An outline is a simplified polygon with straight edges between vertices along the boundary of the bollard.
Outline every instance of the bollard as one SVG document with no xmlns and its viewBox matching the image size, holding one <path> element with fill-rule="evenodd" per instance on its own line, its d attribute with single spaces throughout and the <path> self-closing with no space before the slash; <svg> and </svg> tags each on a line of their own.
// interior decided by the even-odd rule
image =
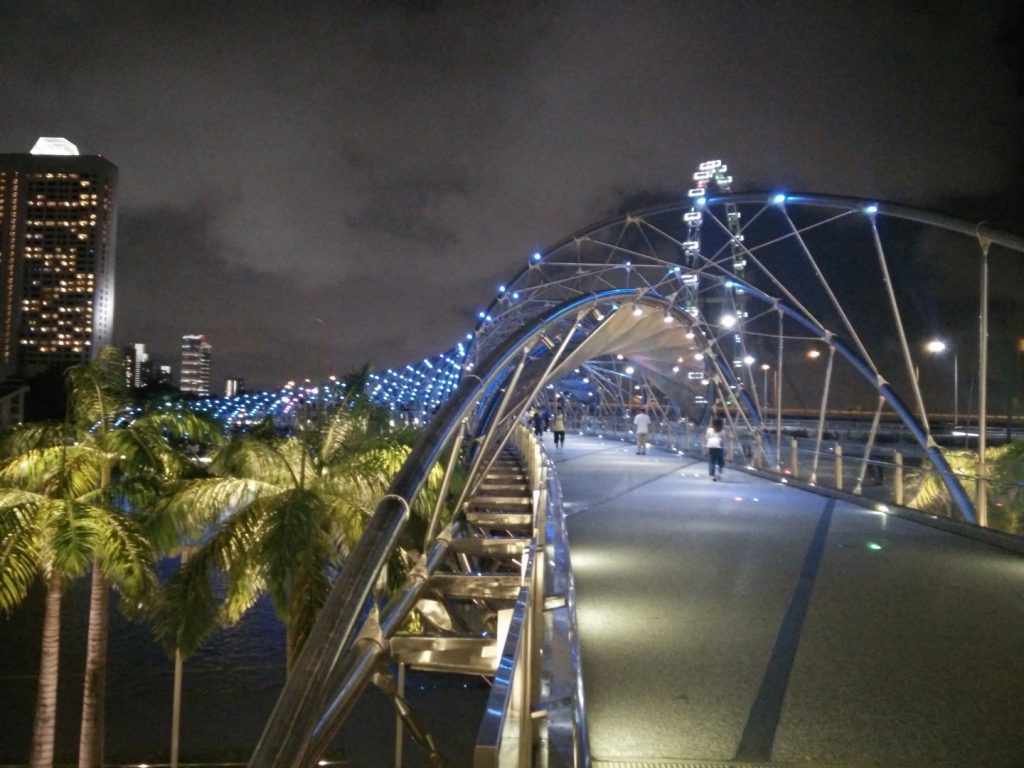
<svg viewBox="0 0 1024 768">
<path fill-rule="evenodd" d="M 799 462 L 798 457 L 798 442 L 795 437 L 791 438 L 790 451 L 790 456 L 791 474 L 794 478 L 798 478 L 798 466 Z"/>
<path fill-rule="evenodd" d="M 895 465 L 894 474 L 894 482 L 895 498 L 896 504 L 902 506 L 904 502 L 903 471 L 903 458 L 901 452 L 894 452 L 893 460 Z"/>
<path fill-rule="evenodd" d="M 843 452 L 842 445 L 837 442 L 834 447 L 835 465 L 835 489 L 841 491 L 843 488 Z"/>
</svg>

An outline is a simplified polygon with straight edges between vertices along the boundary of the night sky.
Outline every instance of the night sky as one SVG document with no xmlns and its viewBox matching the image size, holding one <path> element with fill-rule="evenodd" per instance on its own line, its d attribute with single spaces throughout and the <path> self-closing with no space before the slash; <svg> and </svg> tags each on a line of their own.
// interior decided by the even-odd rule
<svg viewBox="0 0 1024 768">
<path fill-rule="evenodd" d="M 449 349 L 532 252 L 631 205 L 683 197 L 698 162 L 719 157 L 729 163 L 736 191 L 783 189 L 870 197 L 930 208 L 1024 232 L 1022 10 L 1016 2 L 832 2 L 713 2 L 323 3 L 79 2 L 0 0 L 0 152 L 28 151 L 38 136 L 66 136 L 85 154 L 102 154 L 120 167 L 116 342 L 144 342 L 158 359 L 176 364 L 181 334 L 204 333 L 213 346 L 215 383 L 234 375 L 259 388 L 351 370 L 367 362 L 380 369 Z"/>
</svg>

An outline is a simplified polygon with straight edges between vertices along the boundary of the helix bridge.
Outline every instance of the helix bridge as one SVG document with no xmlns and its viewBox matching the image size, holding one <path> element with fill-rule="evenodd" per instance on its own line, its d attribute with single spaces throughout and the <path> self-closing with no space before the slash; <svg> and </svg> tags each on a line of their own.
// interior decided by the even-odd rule
<svg viewBox="0 0 1024 768">
<path fill-rule="evenodd" d="M 627 214 L 581 230 L 525 258 L 520 269 L 479 313 L 476 327 L 452 349 L 403 368 L 374 373 L 366 392 L 400 418 L 423 426 L 422 437 L 381 501 L 337 580 L 249 764 L 253 766 L 309 766 L 325 754 L 366 687 L 375 684 L 394 699 L 402 733 L 437 765 L 445 764 L 437 745 L 403 695 L 404 671 L 485 676 L 494 684 L 480 720 L 471 724 L 473 765 L 588 765 L 600 762 L 592 755 L 565 507 L 556 463 L 524 423 L 527 412 L 564 410 L 571 434 L 630 441 L 634 413 L 646 409 L 655 424 L 652 437 L 667 456 L 700 458 L 703 430 L 716 415 L 725 422 L 730 466 L 779 483 L 830 493 L 878 513 L 913 516 L 905 483 L 931 480 L 944 500 L 943 524 L 988 534 L 991 501 L 1011 492 L 987 477 L 990 265 L 1024 254 L 1024 239 L 974 222 L 877 200 L 790 192 L 736 193 L 724 162 L 701 163 L 685 200 Z M 448 523 L 436 508 L 419 559 L 400 591 L 385 597 L 380 577 L 431 467 L 441 462 L 446 469 L 442 497 L 459 471 L 465 475 Z M 269 415 L 286 423 L 300 404 L 344 397 L 335 384 L 209 402 L 198 406 L 230 424 L 244 425 Z M 970 404 L 964 409 L 957 375 L 935 374 L 936 333 L 973 369 Z M 967 436 L 978 457 L 977 475 L 964 483 L 948 460 L 959 433 Z M 903 457 L 879 459 L 896 434 L 913 460 L 913 478 L 904 475 Z M 760 753 L 746 737 L 735 757 L 747 766 Z M 883 464 L 890 484 L 880 495 Z"/>
</svg>

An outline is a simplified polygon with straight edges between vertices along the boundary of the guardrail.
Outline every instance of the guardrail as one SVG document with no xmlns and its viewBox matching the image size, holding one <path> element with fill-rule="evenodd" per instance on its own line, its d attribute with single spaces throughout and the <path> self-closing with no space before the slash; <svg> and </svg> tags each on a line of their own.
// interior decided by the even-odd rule
<svg viewBox="0 0 1024 768">
<path fill-rule="evenodd" d="M 525 768 L 532 765 L 590 767 L 590 760 L 575 608 L 575 597 L 560 485 L 535 436 L 519 424 L 511 440 L 523 457 L 534 498 L 534 536 L 524 564 L 525 585 L 519 593 L 474 752 L 474 768 Z"/>
<path fill-rule="evenodd" d="M 958 518 L 958 514 L 938 472 L 916 444 L 885 442 L 876 445 L 865 460 L 866 438 L 855 430 L 827 428 L 820 449 L 814 449 L 817 442 L 802 423 L 784 425 L 782 445 L 776 450 L 773 433 L 759 446 L 758 436 L 741 429 L 730 434 L 726 450 L 727 464 L 747 466 L 786 481 L 796 481 L 821 488 L 849 493 L 875 503 L 909 508 L 941 517 Z M 987 482 L 989 501 L 988 528 L 1020 536 L 1024 530 L 1024 483 L 991 475 L 991 469 Z M 703 459 L 702 431 L 677 421 L 653 423 L 648 444 L 676 453 Z M 634 439 L 632 425 L 624 418 L 587 417 L 575 424 L 582 433 L 629 441 Z M 968 496 L 975 498 L 978 475 L 965 469 L 956 471 L 958 479 Z M 965 449 L 946 449 L 947 456 L 977 454 Z"/>
</svg>

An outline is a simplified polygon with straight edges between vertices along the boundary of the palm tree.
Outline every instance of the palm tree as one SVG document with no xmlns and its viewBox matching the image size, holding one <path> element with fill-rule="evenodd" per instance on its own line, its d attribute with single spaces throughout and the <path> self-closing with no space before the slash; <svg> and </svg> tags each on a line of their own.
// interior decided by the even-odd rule
<svg viewBox="0 0 1024 768">
<path fill-rule="evenodd" d="M 986 450 L 986 462 L 990 496 L 993 501 L 989 508 L 989 526 L 1009 533 L 1024 534 L 1024 495 L 1021 490 L 1024 486 L 1024 441 L 1015 441 L 1002 446 L 991 447 Z M 953 517 L 955 507 L 944 484 L 935 472 L 923 471 L 919 488 L 911 503 L 912 507 L 941 516 Z M 977 495 L 978 452 L 964 450 L 946 451 L 944 455 L 966 491 L 973 498 Z M 925 464 L 924 470 L 930 469 L 930 465 Z"/>
<path fill-rule="evenodd" d="M 98 501 L 97 482 L 99 468 L 94 451 L 59 438 L 64 430 L 31 426 L 5 440 L 5 447 L 18 453 L 0 464 L 0 609 L 9 612 L 23 601 L 36 577 L 42 575 L 47 587 L 39 684 L 30 763 L 35 768 L 52 765 L 54 756 L 60 627 L 60 607 L 65 580 L 85 574 L 95 552 L 111 552 L 120 547 L 135 554 L 135 558 L 111 560 L 110 578 L 128 586 L 148 579 L 147 545 L 134 526 L 111 516 Z"/>
<path fill-rule="evenodd" d="M 160 617 L 158 630 L 165 644 L 191 654 L 218 623 L 236 623 L 262 593 L 267 595 L 286 628 L 286 655 L 289 667 L 313 626 L 334 576 L 393 475 L 408 454 L 412 433 L 390 429 L 385 412 L 357 393 L 339 407 L 314 415 L 301 408 L 295 428 L 287 435 L 278 435 L 269 423 L 231 442 L 215 454 L 209 469 L 214 478 L 186 482 L 170 503 L 181 520 L 192 514 L 193 524 L 217 521 L 166 589 L 167 609 Z M 215 596 L 214 579 L 221 578 L 225 590 L 221 601 Z M 420 515 L 430 514 L 428 501 L 413 508 Z M 434 471 L 432 487 L 438 488 L 440 469 Z M 347 391 L 361 393 L 357 385 Z"/>
<path fill-rule="evenodd" d="M 59 632 L 59 604 L 64 576 L 79 576 L 92 567 L 86 663 L 79 756 L 80 767 L 102 764 L 109 590 L 113 585 L 123 592 L 122 608 L 143 607 L 155 592 L 154 547 L 135 514 L 159 493 L 161 484 L 186 472 L 191 463 L 172 445 L 172 437 L 210 435 L 210 429 L 194 415 L 155 413 L 130 418 L 121 362 L 116 350 L 106 349 L 90 364 L 69 369 L 69 415 L 64 425 L 31 427 L 16 431 L 5 442 L 3 455 L 11 457 L 0 466 L 0 565 L 0 608 L 9 609 L 20 602 L 37 572 L 48 579 L 47 610 L 44 627 L 44 651 L 32 765 L 52 765 L 57 673 L 56 655 Z M 51 552 L 73 545 L 67 553 L 55 558 Z M 68 538 L 66 528 L 80 535 Z"/>
<path fill-rule="evenodd" d="M 69 369 L 70 419 L 78 444 L 92 452 L 99 469 L 97 487 L 101 506 L 112 520 L 128 525 L 142 538 L 142 543 L 111 535 L 104 537 L 93 553 L 85 677 L 79 750 L 79 768 L 94 768 L 103 764 L 104 723 L 110 590 L 113 585 L 127 594 L 121 602 L 122 609 L 145 608 L 155 592 L 155 577 L 152 566 L 156 555 L 157 533 L 152 516 L 142 516 L 159 499 L 169 482 L 189 473 L 194 464 L 181 448 L 187 442 L 215 441 L 220 433 L 211 423 L 187 411 L 133 414 L 119 353 L 110 347 L 101 351 L 92 363 Z M 148 528 L 139 527 L 142 522 L 150 523 Z"/>
</svg>

